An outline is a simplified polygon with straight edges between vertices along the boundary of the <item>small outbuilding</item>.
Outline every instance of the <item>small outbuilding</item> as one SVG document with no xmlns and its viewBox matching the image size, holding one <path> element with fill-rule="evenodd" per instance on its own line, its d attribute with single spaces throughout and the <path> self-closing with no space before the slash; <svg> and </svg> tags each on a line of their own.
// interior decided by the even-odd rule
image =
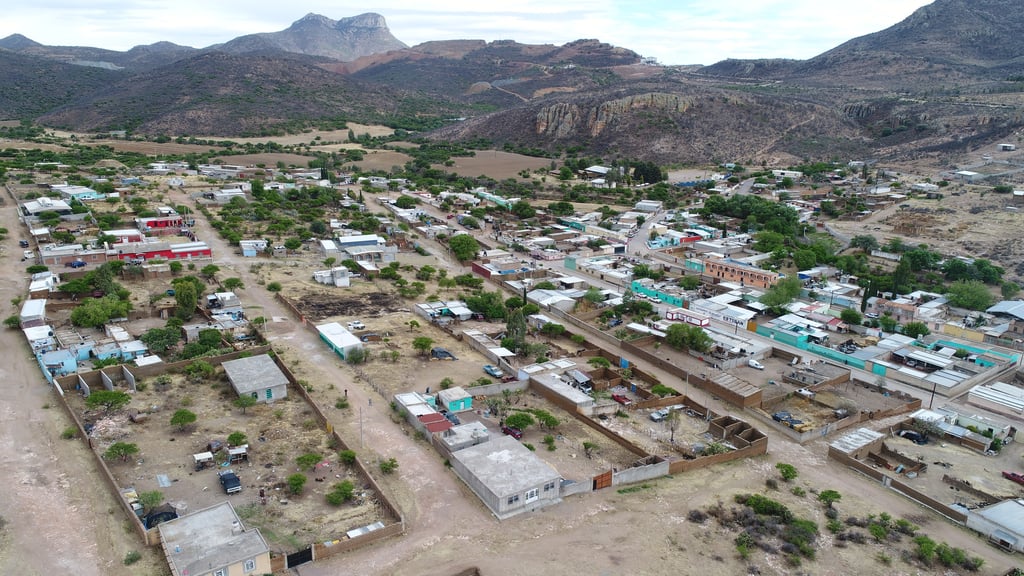
<svg viewBox="0 0 1024 576">
<path fill-rule="evenodd" d="M 336 322 L 332 322 L 316 326 L 321 339 L 337 354 L 343 359 L 347 359 L 354 350 L 363 350 L 363 345 L 361 340 L 340 324 Z"/>
<path fill-rule="evenodd" d="M 967 526 L 987 537 L 989 541 L 1009 551 L 1018 552 L 1024 551 L 1024 499 L 1011 499 L 979 509 L 969 511 L 967 519 Z"/>
<path fill-rule="evenodd" d="M 269 403 L 287 396 L 288 379 L 268 354 L 226 361 L 222 365 L 235 392 L 240 396 L 249 395 L 261 402 Z"/>
<path fill-rule="evenodd" d="M 460 412 L 472 410 L 472 396 L 466 392 L 464 388 L 458 386 L 441 390 L 438 394 L 439 403 L 450 412 Z"/>
</svg>

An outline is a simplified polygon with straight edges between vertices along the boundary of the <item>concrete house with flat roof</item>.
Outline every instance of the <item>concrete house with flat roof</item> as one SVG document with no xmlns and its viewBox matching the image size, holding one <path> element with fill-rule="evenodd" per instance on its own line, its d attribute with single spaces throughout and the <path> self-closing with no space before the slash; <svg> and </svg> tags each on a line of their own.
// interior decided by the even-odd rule
<svg viewBox="0 0 1024 576">
<path fill-rule="evenodd" d="M 485 504 L 500 521 L 524 512 L 532 511 L 561 501 L 560 490 L 562 480 L 557 470 L 545 462 L 515 439 L 509 436 L 500 436 L 489 441 L 454 452 L 449 460 L 453 470 Z"/>
<path fill-rule="evenodd" d="M 241 521 L 230 502 L 226 500 L 217 505 L 159 524 L 161 542 L 172 576 L 239 576 L 271 573 L 270 549 L 258 529 L 245 529 Z"/>
<path fill-rule="evenodd" d="M 234 390 L 239 396 L 250 395 L 259 402 L 269 403 L 287 396 L 288 379 L 268 354 L 226 361 L 222 365 Z"/>
</svg>

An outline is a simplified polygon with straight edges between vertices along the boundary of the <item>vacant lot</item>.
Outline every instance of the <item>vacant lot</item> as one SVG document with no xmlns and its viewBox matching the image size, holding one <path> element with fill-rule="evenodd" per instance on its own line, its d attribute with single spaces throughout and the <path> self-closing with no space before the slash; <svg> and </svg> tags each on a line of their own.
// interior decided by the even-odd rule
<svg viewBox="0 0 1024 576">
<path fill-rule="evenodd" d="M 133 487 L 138 493 L 157 491 L 182 514 L 201 509 L 228 498 L 250 526 L 259 527 L 275 552 L 291 552 L 312 542 L 344 537 L 345 531 L 380 520 L 374 496 L 328 445 L 328 436 L 318 427 L 308 406 L 294 394 L 271 405 L 260 404 L 243 412 L 232 405 L 235 395 L 223 378 L 196 382 L 179 375 L 164 380 L 146 379 L 143 390 L 135 393 L 127 409 L 111 412 L 87 409 L 81 396 L 69 393 L 68 398 L 86 425 L 97 451 L 101 453 L 116 441 L 136 444 L 140 452 L 126 462 L 112 461 L 110 467 L 121 488 Z M 230 433 L 244 432 L 250 449 L 249 461 L 229 465 L 243 481 L 243 492 L 226 496 L 219 485 L 217 470 L 227 469 L 225 451 L 216 453 L 217 466 L 196 471 L 192 455 L 206 450 L 211 441 L 225 442 Z M 309 479 L 300 495 L 290 493 L 285 479 L 299 471 L 295 458 L 309 452 L 322 456 L 315 470 L 301 470 Z M 355 500 L 337 507 L 326 504 L 325 497 L 332 487 L 346 478 L 356 484 Z M 183 408 L 197 415 L 197 422 L 183 429 L 170 424 L 171 415 Z M 131 423 L 129 413 L 146 414 L 143 422 Z"/>
</svg>

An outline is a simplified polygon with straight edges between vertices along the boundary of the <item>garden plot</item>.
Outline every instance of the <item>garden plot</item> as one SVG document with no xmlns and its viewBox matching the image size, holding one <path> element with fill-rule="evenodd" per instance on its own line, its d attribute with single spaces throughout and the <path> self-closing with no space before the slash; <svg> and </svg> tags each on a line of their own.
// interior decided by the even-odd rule
<svg viewBox="0 0 1024 576">
<path fill-rule="evenodd" d="M 328 437 L 317 425 L 310 408 L 295 394 L 271 405 L 259 404 L 243 411 L 233 405 L 235 394 L 220 377 L 197 381 L 178 376 L 146 379 L 126 407 L 108 412 L 88 409 L 80 395 L 68 394 L 68 401 L 88 428 L 96 451 L 101 454 L 116 442 L 133 443 L 139 450 L 124 461 L 117 459 L 107 461 L 119 487 L 132 487 L 139 493 L 159 491 L 164 501 L 173 505 L 181 515 L 229 499 L 250 526 L 260 528 L 274 552 L 290 553 L 312 542 L 342 538 L 348 530 L 383 520 L 374 494 L 352 468 L 340 462 L 337 452 L 328 445 Z M 248 460 L 228 464 L 225 450 L 215 451 L 215 465 L 197 471 L 193 455 L 207 450 L 211 441 L 225 442 L 234 431 L 244 433 L 249 447 Z M 326 503 L 326 495 L 344 479 L 354 483 L 354 499 L 337 507 Z M 242 492 L 228 495 L 220 487 L 217 472 L 229 468 L 238 474 L 243 486 Z M 173 414 L 182 408 L 196 414 L 195 422 L 183 428 L 169 424 Z M 307 479 L 300 494 L 291 493 L 287 478 L 301 472 Z M 314 467 L 300 470 L 295 459 L 305 454 L 319 454 Z"/>
</svg>

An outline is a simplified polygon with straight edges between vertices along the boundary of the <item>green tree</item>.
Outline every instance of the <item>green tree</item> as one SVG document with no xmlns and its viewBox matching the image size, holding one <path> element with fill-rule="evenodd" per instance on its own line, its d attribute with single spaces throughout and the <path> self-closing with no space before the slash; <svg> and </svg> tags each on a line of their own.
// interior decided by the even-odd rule
<svg viewBox="0 0 1024 576">
<path fill-rule="evenodd" d="M 402 209 L 410 209 L 415 207 L 419 203 L 416 199 L 410 196 L 404 195 L 395 200 L 395 206 Z"/>
<path fill-rule="evenodd" d="M 547 322 L 541 329 L 540 332 L 550 338 L 555 338 L 559 337 L 564 334 L 566 330 L 563 325 L 551 322 Z"/>
<path fill-rule="evenodd" d="M 955 306 L 968 308 L 968 310 L 974 310 L 981 311 L 992 305 L 992 294 L 985 285 L 976 280 L 958 280 L 948 286 L 946 296 L 951 304 Z"/>
<path fill-rule="evenodd" d="M 173 261 L 169 263 L 169 268 L 173 275 L 177 275 L 183 271 L 184 266 L 181 262 L 177 261 Z"/>
<path fill-rule="evenodd" d="M 484 291 L 466 297 L 464 300 L 467 306 L 474 312 L 482 314 L 488 319 L 497 319 L 506 317 L 506 306 L 502 299 L 502 294 L 496 291 L 492 292 Z"/>
<path fill-rule="evenodd" d="M 113 318 L 126 317 L 131 306 L 129 302 L 121 300 L 116 295 L 108 295 L 101 298 L 85 298 L 71 313 L 71 321 L 73 325 L 85 327 L 100 327 Z"/>
<path fill-rule="evenodd" d="M 515 309 L 509 316 L 506 326 L 506 338 L 502 341 L 509 340 L 512 344 L 512 350 L 520 354 L 525 353 L 525 349 L 527 328 L 526 322 L 521 309 Z"/>
<path fill-rule="evenodd" d="M 847 324 L 852 325 L 860 325 L 863 319 L 861 314 L 857 311 L 853 309 L 843 309 L 840 314 L 840 319 Z"/>
<path fill-rule="evenodd" d="M 850 241 L 849 248 L 855 248 L 868 253 L 879 248 L 878 240 L 872 235 L 859 235 L 853 237 Z"/>
<path fill-rule="evenodd" d="M 177 306 L 176 311 L 176 315 L 183 320 L 190 320 L 194 315 L 198 299 L 198 293 L 193 284 L 186 282 L 182 282 L 177 284 L 175 291 L 175 297 Z"/>
<path fill-rule="evenodd" d="M 776 463 L 776 467 L 779 472 L 781 477 L 787 482 L 791 481 L 798 477 L 798 472 L 795 466 L 785 463 Z"/>
<path fill-rule="evenodd" d="M 109 447 L 103 454 L 103 458 L 108 460 L 119 459 L 123 462 L 127 461 L 129 457 L 140 452 L 138 447 L 135 443 L 117 442 Z"/>
<path fill-rule="evenodd" d="M 91 409 L 95 409 L 101 407 L 107 412 L 119 409 L 125 406 L 130 402 L 132 397 L 128 393 L 120 391 L 97 390 L 92 392 L 85 400 L 86 406 Z"/>
<path fill-rule="evenodd" d="M 691 275 L 687 275 L 689 276 L 684 276 L 679 279 L 679 285 L 685 290 L 694 290 L 701 286 L 701 281 L 699 276 Z"/>
<path fill-rule="evenodd" d="M 814 267 L 817 262 L 817 257 L 813 250 L 806 249 L 794 251 L 793 258 L 795 266 L 800 270 L 807 270 Z"/>
<path fill-rule="evenodd" d="M 904 325 L 901 332 L 905 335 L 915 339 L 930 334 L 930 330 L 925 323 L 918 321 L 913 321 Z"/>
<path fill-rule="evenodd" d="M 293 252 L 299 249 L 302 245 L 301 239 L 293 237 L 290 237 L 284 241 L 284 246 L 288 251 Z"/>
<path fill-rule="evenodd" d="M 304 486 L 307 481 L 307 477 L 303 474 L 299 473 L 295 473 L 287 477 L 286 481 L 288 486 L 289 492 L 294 495 L 298 495 L 302 493 Z"/>
<path fill-rule="evenodd" d="M 881 327 L 885 332 L 894 332 L 896 327 L 898 324 L 897 320 L 888 313 L 886 313 L 878 320 Z"/>
<path fill-rule="evenodd" d="M 510 427 L 517 428 L 524 432 L 527 428 L 535 423 L 533 416 L 525 412 L 515 412 L 505 418 L 505 425 Z"/>
<path fill-rule="evenodd" d="M 247 437 L 245 433 L 240 431 L 236 431 L 228 435 L 227 440 L 228 445 L 236 447 L 244 445 L 247 441 Z"/>
<path fill-rule="evenodd" d="M 413 339 L 412 344 L 415 350 L 416 350 L 422 355 L 426 355 L 431 349 L 434 343 L 433 339 L 425 336 L 420 336 Z"/>
<path fill-rule="evenodd" d="M 424 281 L 430 281 L 432 277 L 437 271 L 435 267 L 428 265 L 423 265 L 416 273 L 416 279 Z"/>
<path fill-rule="evenodd" d="M 1020 286 L 1013 282 L 1007 281 L 1002 284 L 1000 288 L 1001 290 L 1001 294 L 1004 299 L 1011 299 L 1018 295 L 1020 291 Z"/>
<path fill-rule="evenodd" d="M 10 328 L 16 328 L 20 327 L 20 315 L 13 315 L 8 317 L 4 321 L 4 325 Z"/>
<path fill-rule="evenodd" d="M 242 280 L 236 277 L 229 277 L 222 281 L 222 286 L 227 290 L 232 291 L 244 288 L 244 284 Z"/>
<path fill-rule="evenodd" d="M 467 261 L 475 258 L 479 249 L 479 245 L 475 238 L 468 234 L 460 234 L 452 237 L 449 241 L 449 246 L 452 252 L 459 261 Z"/>
<path fill-rule="evenodd" d="M 247 408 L 254 406 L 258 403 L 257 399 L 248 394 L 243 394 L 234 400 L 234 405 L 242 410 L 242 413 L 245 415 Z"/>
<path fill-rule="evenodd" d="M 802 287 L 801 282 L 797 276 L 793 275 L 779 280 L 760 298 L 760 302 L 771 308 L 775 309 L 780 308 L 791 302 L 800 294 Z"/>
<path fill-rule="evenodd" d="M 181 333 L 179 329 L 173 328 L 152 328 L 141 335 L 140 340 L 145 343 L 151 352 L 160 355 L 176 345 L 180 339 Z"/>
<path fill-rule="evenodd" d="M 511 212 L 520 219 L 526 219 L 533 218 L 536 214 L 535 209 L 527 202 L 521 200 L 512 205 Z"/>
<path fill-rule="evenodd" d="M 210 265 L 203 266 L 200 270 L 201 275 L 209 281 L 213 280 L 213 279 L 220 270 L 219 266 L 212 264 L 208 264 Z"/>
<path fill-rule="evenodd" d="M 182 431 L 186 429 L 190 425 L 196 422 L 197 418 L 196 414 L 186 409 L 178 409 L 172 416 L 170 420 L 170 424 L 177 427 Z"/>
<path fill-rule="evenodd" d="M 666 332 L 665 341 L 671 346 L 679 350 L 693 350 L 699 352 L 705 352 L 710 349 L 714 342 L 713 340 L 701 327 L 683 323 L 673 323 Z"/>
<path fill-rule="evenodd" d="M 822 491 L 818 495 L 818 500 L 824 504 L 829 508 L 833 508 L 833 504 L 841 500 L 842 496 L 838 491 L 832 490 L 831 489 Z"/>
</svg>

